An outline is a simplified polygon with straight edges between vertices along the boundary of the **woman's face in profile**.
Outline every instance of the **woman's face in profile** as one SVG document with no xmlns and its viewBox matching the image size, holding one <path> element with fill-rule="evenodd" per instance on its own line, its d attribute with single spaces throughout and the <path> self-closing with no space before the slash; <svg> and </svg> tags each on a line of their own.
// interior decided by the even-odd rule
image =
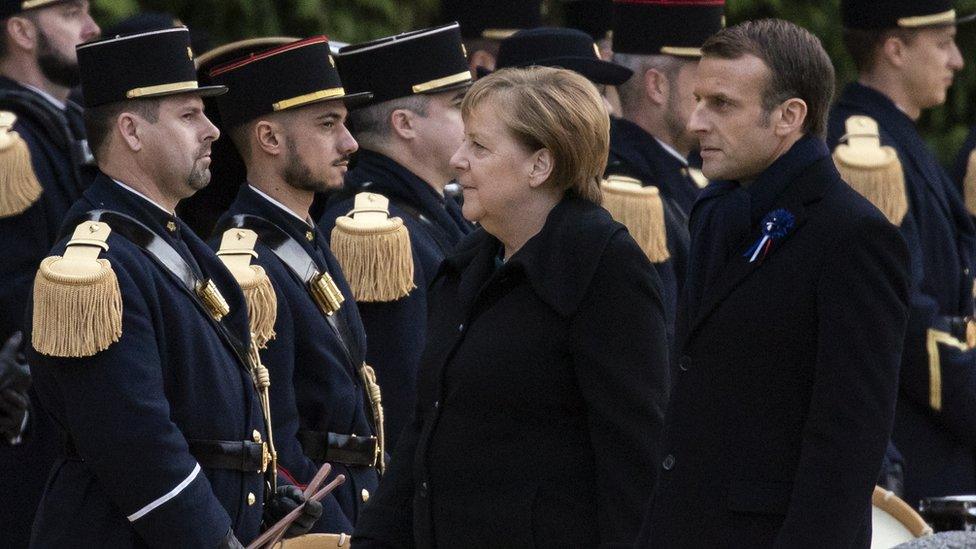
<svg viewBox="0 0 976 549">
<path fill-rule="evenodd" d="M 462 189 L 464 198 L 463 211 L 464 217 L 471 221 L 480 223 L 491 233 L 492 227 L 504 222 L 506 213 L 513 211 L 522 203 L 532 198 L 532 189 L 528 180 L 533 167 L 534 154 L 526 149 L 517 141 L 498 116 L 494 115 L 499 107 L 490 98 L 476 107 L 464 121 L 465 139 L 450 161 L 457 173 L 458 182 Z"/>
</svg>

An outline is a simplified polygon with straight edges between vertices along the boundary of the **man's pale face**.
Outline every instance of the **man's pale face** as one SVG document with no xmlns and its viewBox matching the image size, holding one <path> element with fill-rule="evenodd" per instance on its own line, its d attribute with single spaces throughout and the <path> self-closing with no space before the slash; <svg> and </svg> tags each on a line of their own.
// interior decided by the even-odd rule
<svg viewBox="0 0 976 549">
<path fill-rule="evenodd" d="M 934 107 L 945 103 L 948 88 L 952 85 L 955 73 L 964 67 L 963 59 L 955 41 L 956 31 L 955 25 L 920 29 L 914 32 L 914 38 L 904 45 L 904 60 L 902 71 L 908 96 L 915 104 L 908 106 L 920 110 Z"/>
<path fill-rule="evenodd" d="M 347 110 L 342 101 L 327 101 L 306 106 L 293 113 L 289 113 L 285 120 L 288 156 L 285 172 L 285 179 L 288 184 L 298 189 L 315 192 L 322 192 L 341 187 L 347 170 L 350 155 L 358 149 L 358 145 L 345 126 Z"/>
<path fill-rule="evenodd" d="M 696 134 L 688 129 L 688 123 L 696 105 L 694 87 L 697 80 L 698 66 L 698 60 L 683 62 L 675 77 L 669 82 L 670 88 L 667 109 L 665 115 L 670 139 L 675 148 L 680 151 L 690 151 L 698 147 L 698 138 Z"/>
<path fill-rule="evenodd" d="M 31 17 L 37 28 L 37 43 L 36 52 L 38 64 L 45 76 L 54 83 L 66 87 L 72 87 L 78 84 L 78 66 L 76 50 L 77 45 L 96 39 L 101 33 L 100 29 L 91 17 L 88 0 L 73 0 L 37 10 Z"/>
<path fill-rule="evenodd" d="M 451 157 L 461 144 L 464 138 L 464 125 L 461 115 L 460 106 L 466 92 L 466 89 L 431 94 L 426 116 L 418 116 L 414 118 L 415 127 L 427 165 L 436 168 L 442 179 L 438 184 L 445 184 L 454 178 L 455 172 L 451 164 Z"/>
<path fill-rule="evenodd" d="M 698 69 L 698 78 L 694 90 L 697 104 L 690 118 L 689 129 L 698 136 L 703 164 L 702 171 L 709 179 L 751 181 L 768 167 L 778 155 L 782 138 L 776 135 L 770 117 L 776 114 L 763 111 L 763 93 L 771 76 L 768 68 L 759 58 L 752 55 L 745 55 L 737 59 L 703 58 Z"/>
</svg>

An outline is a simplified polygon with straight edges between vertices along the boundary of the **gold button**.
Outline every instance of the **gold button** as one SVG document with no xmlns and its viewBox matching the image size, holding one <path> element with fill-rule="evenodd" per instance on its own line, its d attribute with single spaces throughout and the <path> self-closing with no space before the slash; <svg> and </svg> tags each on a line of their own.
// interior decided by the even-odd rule
<svg viewBox="0 0 976 549">
<path fill-rule="evenodd" d="M 370 493 L 367 489 L 363 489 L 361 492 L 362 502 L 367 502 L 368 501 L 370 497 Z"/>
<path fill-rule="evenodd" d="M 248 505 L 250 506 L 254 505 L 256 501 L 256 497 L 254 493 L 248 493 L 247 498 Z"/>
<path fill-rule="evenodd" d="M 258 430 L 254 430 L 252 434 L 252 438 L 254 442 L 258 443 L 262 442 L 262 438 L 261 434 Z"/>
<path fill-rule="evenodd" d="M 166 226 L 168 231 L 173 232 L 175 232 L 177 228 L 175 222 L 171 221 L 169 221 Z"/>
<path fill-rule="evenodd" d="M 311 242 L 312 241 L 314 240 L 314 235 L 312 231 L 307 231 L 305 237 L 306 235 L 306 239 Z"/>
</svg>

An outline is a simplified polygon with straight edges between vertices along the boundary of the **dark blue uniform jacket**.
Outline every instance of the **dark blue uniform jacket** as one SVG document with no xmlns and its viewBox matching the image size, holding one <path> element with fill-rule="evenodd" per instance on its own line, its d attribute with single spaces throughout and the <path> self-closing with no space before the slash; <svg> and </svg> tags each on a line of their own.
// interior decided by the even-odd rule
<svg viewBox="0 0 976 549">
<path fill-rule="evenodd" d="M 213 319 L 198 306 L 182 283 L 140 248 L 119 234 L 109 235 L 109 250 L 99 256 L 110 261 L 123 296 L 122 337 L 107 349 L 87 358 L 60 358 L 41 355 L 29 347 L 28 354 L 40 399 L 76 449 L 76 456 L 55 462 L 34 524 L 33 547 L 215 547 L 231 527 L 245 545 L 258 533 L 262 515 L 263 481 L 260 473 L 202 469 L 188 450 L 188 440 L 250 441 L 256 432 L 266 441 L 261 410 L 250 374 L 216 332 Z M 139 220 L 178 251 L 184 259 L 214 281 L 232 310 L 222 321 L 239 341 L 249 342 L 247 310 L 240 288 L 213 252 L 178 219 L 101 175 L 68 213 L 69 221 L 97 208 L 117 211 Z M 51 254 L 62 255 L 67 240 L 60 241 Z M 257 500 L 250 505 L 249 493 Z M 75 227 L 65 226 L 68 235 Z"/>
<path fill-rule="evenodd" d="M 861 84 L 851 84 L 845 89 L 831 115 L 828 142 L 833 146 L 844 132 L 844 123 L 849 116 L 857 114 L 870 116 L 879 123 L 882 143 L 896 149 L 904 171 L 909 211 L 900 229 L 912 254 L 913 279 L 909 320 L 900 375 L 900 387 L 896 419 L 892 439 L 905 459 L 905 499 L 914 506 L 921 497 L 976 493 L 976 352 L 963 350 L 931 340 L 937 332 L 949 332 L 951 319 L 973 314 L 973 270 L 976 257 L 976 233 L 958 191 L 919 135 L 912 120 L 884 95 Z"/>
<path fill-rule="evenodd" d="M 96 171 L 85 154 L 84 131 L 80 106 L 68 102 L 66 111 L 61 111 L 37 93 L 5 77 L 0 77 L 0 109 L 14 112 L 18 118 L 13 129 L 25 140 L 31 156 L 32 166 L 43 191 L 37 202 L 20 214 L 0 219 L 0 257 L 4 258 L 0 265 L 0 341 L 5 341 L 13 332 L 21 330 L 33 278 L 40 262 L 55 243 L 65 214 L 95 176 Z M 32 393 L 28 424 L 19 446 L 0 446 L 0 493 L 19 495 L 0 502 L 0 524 L 4 525 L 3 542 L 12 547 L 25 547 L 29 541 L 31 523 L 50 467 L 57 455 L 59 442 L 54 427 Z"/>
<path fill-rule="evenodd" d="M 337 315 L 344 321 L 352 338 L 349 349 L 352 361 L 346 355 L 337 336 L 312 299 L 306 284 L 259 239 L 255 250 L 259 256 L 252 262 L 262 266 L 270 277 L 277 296 L 277 319 L 274 327 L 276 335 L 261 352 L 262 360 L 271 374 L 272 419 L 281 472 L 291 477 L 295 484 L 303 486 L 309 482 L 322 464 L 306 457 L 297 437 L 298 431 L 315 431 L 364 436 L 373 436 L 368 400 L 358 371 L 366 351 L 365 333 L 349 288 L 324 236 L 320 232 L 256 193 L 250 185 L 244 183 L 230 208 L 218 222 L 216 227 L 222 227 L 231 216 L 245 214 L 261 217 L 277 226 L 298 242 L 313 259 L 319 272 L 329 272 L 346 299 Z M 350 533 L 362 501 L 363 489 L 372 494 L 378 483 L 378 476 L 374 468 L 333 463 L 333 474 L 343 473 L 347 479 L 324 503 L 326 508 L 316 530 Z M 218 248 L 221 235 L 217 234 L 211 244 Z"/>
<path fill-rule="evenodd" d="M 329 204 L 320 224 L 323 234 L 330 235 L 336 219 L 353 209 L 353 193 L 367 190 L 386 196 L 390 201 L 390 215 L 402 218 L 409 232 L 414 260 L 414 283 L 416 287 L 409 295 L 392 302 L 358 304 L 369 343 L 367 363 L 373 366 L 383 392 L 388 448 L 392 451 L 400 434 L 410 417 L 416 396 L 416 376 L 420 357 L 425 341 L 425 325 L 427 313 L 427 289 L 442 260 L 471 228 L 455 201 L 442 198 L 424 181 L 388 157 L 370 150 L 360 150 L 355 168 L 347 174 L 345 191 L 337 202 Z"/>
<path fill-rule="evenodd" d="M 667 415 L 658 486 L 640 538 L 639 547 L 870 547 L 871 535 L 871 498 L 894 417 L 900 350 L 907 316 L 908 254 L 904 241 L 882 214 L 841 180 L 821 139 L 804 137 L 745 190 L 733 182 L 713 182 L 698 201 L 692 214 L 693 253 L 688 286 L 679 314 L 679 375 L 673 387 Z M 766 255 L 750 263 L 746 253 L 762 236 L 760 230 L 768 213 L 784 209 L 795 219 L 784 237 L 776 239 Z"/>
</svg>

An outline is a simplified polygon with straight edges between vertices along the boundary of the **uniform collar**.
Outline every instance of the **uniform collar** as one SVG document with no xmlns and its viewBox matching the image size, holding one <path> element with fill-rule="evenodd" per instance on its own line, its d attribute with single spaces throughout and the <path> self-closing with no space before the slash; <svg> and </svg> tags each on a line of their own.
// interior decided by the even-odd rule
<svg viewBox="0 0 976 549">
<path fill-rule="evenodd" d="M 269 195 L 262 191 L 254 185 L 249 183 L 248 186 L 252 191 L 281 210 L 288 215 L 296 219 L 310 229 L 312 224 L 309 220 L 305 219 L 304 220 L 289 208 Z"/>
<path fill-rule="evenodd" d="M 56 108 L 61 111 L 66 111 L 67 107 L 66 103 L 59 100 L 47 92 L 41 89 L 26 83 L 20 83 L 23 87 L 37 94 L 47 101 Z"/>
<path fill-rule="evenodd" d="M 494 274 L 501 277 L 508 273 L 521 272 L 531 285 L 535 293 L 564 318 L 573 315 L 586 295 L 601 260 L 603 251 L 612 236 L 624 227 L 612 220 L 609 214 L 601 207 L 582 199 L 566 197 L 551 210 L 542 229 L 496 271 L 496 258 L 502 243 L 481 228 L 465 238 L 454 253 L 445 260 L 442 270 L 460 272 L 459 299 L 470 306 L 488 278 Z"/>
<path fill-rule="evenodd" d="M 176 215 L 144 194 L 116 179 L 112 178 L 115 183 L 130 192 L 134 194 L 143 200 L 149 203 L 160 210 L 169 217 L 173 217 Z"/>
<path fill-rule="evenodd" d="M 652 136 L 653 138 L 663 150 L 669 154 L 681 163 L 683 167 L 688 167 L 689 163 L 686 157 L 680 154 L 678 151 L 668 144 L 654 136 Z"/>
</svg>

